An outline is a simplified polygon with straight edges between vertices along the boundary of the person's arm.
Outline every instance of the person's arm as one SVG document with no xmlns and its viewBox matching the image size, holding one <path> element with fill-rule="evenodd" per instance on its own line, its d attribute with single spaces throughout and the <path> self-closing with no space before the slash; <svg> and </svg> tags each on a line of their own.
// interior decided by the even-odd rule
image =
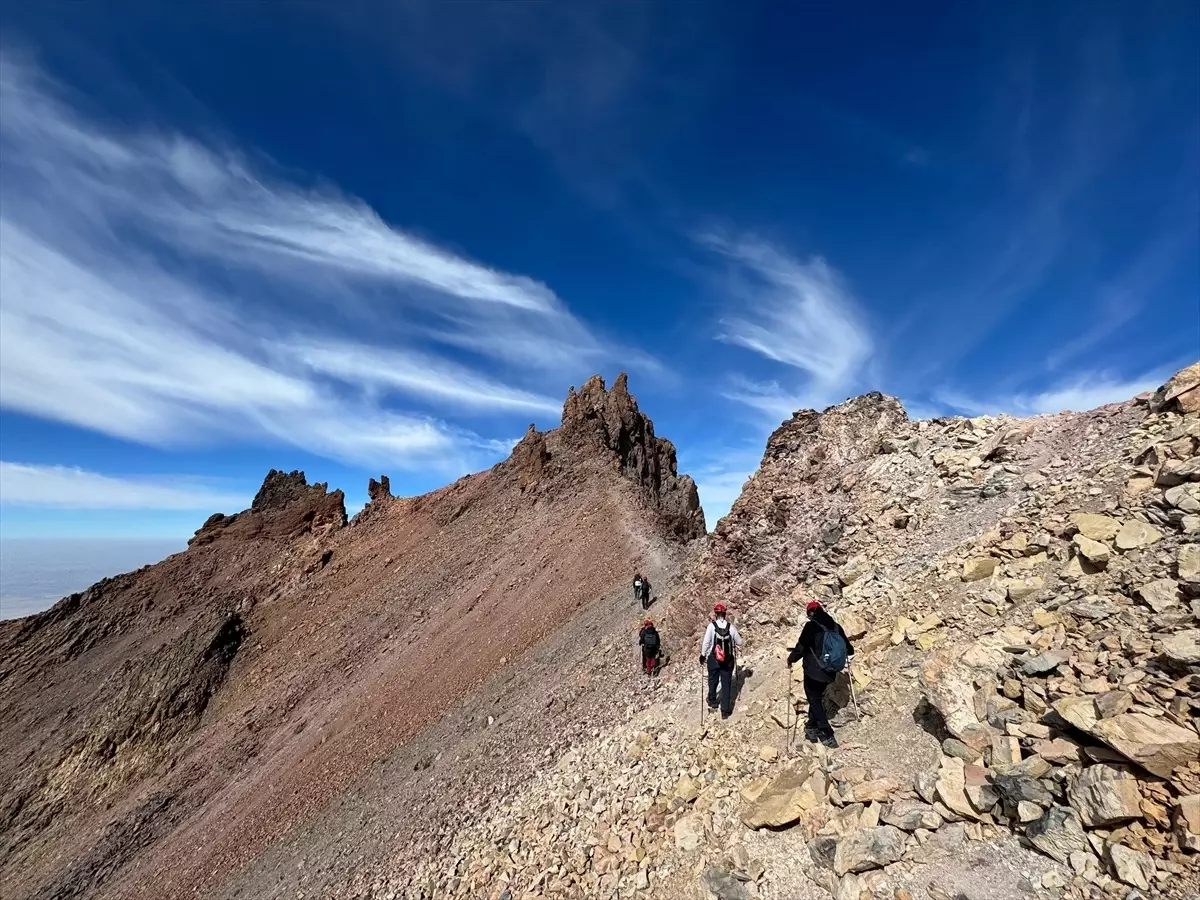
<svg viewBox="0 0 1200 900">
<path fill-rule="evenodd" d="M 789 666 L 802 659 L 808 648 L 810 636 L 815 627 L 811 622 L 805 624 L 794 648 L 790 651 L 787 662 Z"/>
<path fill-rule="evenodd" d="M 715 637 L 715 627 L 711 622 L 707 627 L 704 635 L 700 654 L 702 659 L 706 658 L 711 653 Z"/>
<path fill-rule="evenodd" d="M 737 627 L 731 623 L 730 628 L 731 636 L 736 647 L 740 648 L 743 642 Z"/>
</svg>

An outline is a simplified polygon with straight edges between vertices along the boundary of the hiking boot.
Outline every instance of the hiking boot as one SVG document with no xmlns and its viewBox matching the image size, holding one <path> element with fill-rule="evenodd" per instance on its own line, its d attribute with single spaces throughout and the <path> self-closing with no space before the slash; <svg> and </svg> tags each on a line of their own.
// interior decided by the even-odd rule
<svg viewBox="0 0 1200 900">
<path fill-rule="evenodd" d="M 806 727 L 804 733 L 806 741 L 813 743 L 820 741 L 820 735 L 816 730 Z"/>
<path fill-rule="evenodd" d="M 832 731 L 820 736 L 820 741 L 826 748 L 835 749 L 839 747 L 839 744 L 835 735 Z"/>
<path fill-rule="evenodd" d="M 709 710 L 715 711 L 719 709 L 719 703 L 715 701 L 707 701 L 707 706 Z"/>
</svg>

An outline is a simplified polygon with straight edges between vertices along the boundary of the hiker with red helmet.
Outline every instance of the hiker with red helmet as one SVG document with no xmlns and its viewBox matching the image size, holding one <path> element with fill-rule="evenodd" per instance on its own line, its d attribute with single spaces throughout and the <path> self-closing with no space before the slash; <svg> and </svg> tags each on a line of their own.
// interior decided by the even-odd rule
<svg viewBox="0 0 1200 900">
<path fill-rule="evenodd" d="M 727 620 L 727 607 L 722 603 L 717 603 L 713 609 L 713 616 L 705 631 L 700 656 L 701 665 L 708 665 L 708 683 L 707 704 L 710 709 L 720 708 L 723 718 L 728 718 L 732 711 L 732 681 L 737 650 L 743 643 L 736 626 Z M 720 688 L 719 704 L 717 694 L 718 684 Z"/>
<path fill-rule="evenodd" d="M 652 620 L 647 618 L 643 623 L 639 632 L 639 645 L 641 649 L 643 670 L 647 676 L 656 675 L 660 664 L 661 650 L 661 640 Z"/>
<path fill-rule="evenodd" d="M 806 606 L 807 621 L 795 647 L 791 649 L 786 662 L 789 668 L 799 660 L 803 659 L 804 687 L 808 708 L 805 737 L 810 742 L 820 742 L 834 749 L 838 744 L 823 703 L 824 692 L 853 657 L 854 650 L 843 629 L 817 600 L 812 600 Z"/>
</svg>

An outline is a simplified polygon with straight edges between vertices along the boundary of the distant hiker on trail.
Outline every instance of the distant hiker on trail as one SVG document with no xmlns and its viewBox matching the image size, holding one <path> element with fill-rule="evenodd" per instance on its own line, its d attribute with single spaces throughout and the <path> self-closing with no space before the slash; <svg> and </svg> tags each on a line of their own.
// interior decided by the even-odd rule
<svg viewBox="0 0 1200 900">
<path fill-rule="evenodd" d="M 736 627 L 726 619 L 727 610 L 724 604 L 718 602 L 713 609 L 713 617 L 705 631 L 700 654 L 701 665 L 708 665 L 708 683 L 707 704 L 710 709 L 716 709 L 718 705 L 717 689 L 719 683 L 720 691 L 719 704 L 723 718 L 728 718 L 732 711 L 732 679 L 737 650 L 742 645 L 742 639 Z"/>
<path fill-rule="evenodd" d="M 846 668 L 853 656 L 854 650 L 843 629 L 825 610 L 819 601 L 808 602 L 806 609 L 808 619 L 795 646 L 790 652 L 786 662 L 789 668 L 799 660 L 803 659 L 804 689 L 808 704 L 808 713 L 804 737 L 813 743 L 819 741 L 830 747 L 836 748 L 838 744 L 823 704 L 824 693 L 839 672 Z"/>
<path fill-rule="evenodd" d="M 648 609 L 650 605 L 650 584 L 648 579 L 644 578 L 640 573 L 636 573 L 633 580 L 633 589 L 635 599 L 641 602 L 643 610 Z"/>
<path fill-rule="evenodd" d="M 652 620 L 647 618 L 643 623 L 639 633 L 639 645 L 641 649 L 643 670 L 648 677 L 657 674 L 659 668 L 661 655 L 661 640 Z"/>
</svg>

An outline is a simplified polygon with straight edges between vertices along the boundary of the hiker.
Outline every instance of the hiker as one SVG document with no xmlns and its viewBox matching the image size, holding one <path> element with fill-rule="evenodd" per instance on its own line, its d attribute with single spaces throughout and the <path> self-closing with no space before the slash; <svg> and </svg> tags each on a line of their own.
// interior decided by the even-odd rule
<svg viewBox="0 0 1200 900">
<path fill-rule="evenodd" d="M 818 601 L 813 600 L 806 605 L 806 613 L 808 618 L 795 647 L 791 649 L 786 662 L 789 668 L 799 660 L 803 659 L 804 689 L 808 704 L 808 713 L 804 737 L 811 742 L 819 741 L 829 747 L 836 748 L 838 744 L 823 704 L 824 693 L 839 672 L 846 668 L 853 656 L 854 650 L 842 627 L 829 615 Z"/>
<path fill-rule="evenodd" d="M 722 718 L 728 718 L 732 711 L 732 679 L 737 650 L 743 643 L 736 626 L 727 620 L 727 609 L 722 602 L 713 607 L 713 616 L 705 631 L 700 656 L 701 666 L 707 663 L 708 679 L 707 705 L 711 710 L 720 707 Z M 718 704 L 717 690 L 720 686 L 720 699 Z"/>
<path fill-rule="evenodd" d="M 639 573 L 635 574 L 633 581 L 633 588 L 635 599 L 641 602 L 643 610 L 648 609 L 650 604 L 650 582 Z"/>
<path fill-rule="evenodd" d="M 660 637 L 651 619 L 646 619 L 643 623 L 639 632 L 639 645 L 641 649 L 643 670 L 647 676 L 656 675 L 660 664 L 661 650 L 661 644 Z"/>
</svg>

